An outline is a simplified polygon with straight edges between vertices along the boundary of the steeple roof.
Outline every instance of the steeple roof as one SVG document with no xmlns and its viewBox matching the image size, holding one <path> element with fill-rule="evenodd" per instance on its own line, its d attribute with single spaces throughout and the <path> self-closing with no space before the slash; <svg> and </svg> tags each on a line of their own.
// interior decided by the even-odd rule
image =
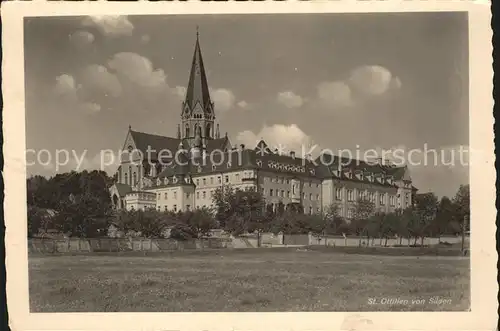
<svg viewBox="0 0 500 331">
<path fill-rule="evenodd" d="M 194 53 L 192 63 L 189 81 L 186 93 L 186 97 L 185 102 L 191 109 L 194 109 L 195 105 L 199 102 L 203 109 L 207 109 L 207 105 L 211 103 L 208 84 L 202 57 L 201 48 L 200 48 L 198 31 L 197 35 Z"/>
</svg>

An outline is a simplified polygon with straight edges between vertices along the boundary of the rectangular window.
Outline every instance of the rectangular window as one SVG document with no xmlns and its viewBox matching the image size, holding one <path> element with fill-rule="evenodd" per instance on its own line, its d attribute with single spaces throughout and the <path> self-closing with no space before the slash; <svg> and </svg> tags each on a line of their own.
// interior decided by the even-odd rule
<svg viewBox="0 0 500 331">
<path fill-rule="evenodd" d="M 265 189 L 263 188 L 261 189 L 262 195 L 265 195 L 266 193 Z"/>
<path fill-rule="evenodd" d="M 186 205 L 186 210 L 189 211 L 190 211 L 191 208 L 190 205 Z"/>
<path fill-rule="evenodd" d="M 312 215 L 313 211 L 313 209 L 310 205 L 309 210 L 309 214 Z"/>
<path fill-rule="evenodd" d="M 270 189 L 270 194 L 268 195 L 273 196 L 273 189 Z"/>
<path fill-rule="evenodd" d="M 218 183 L 221 184 L 222 183 L 221 178 L 221 176 L 218 176 Z"/>
<path fill-rule="evenodd" d="M 228 183 L 229 183 L 229 177 L 227 174 L 225 177 L 225 182 Z"/>
<path fill-rule="evenodd" d="M 164 199 L 167 200 L 168 198 L 168 194 L 166 191 L 164 194 Z"/>
<path fill-rule="evenodd" d="M 177 212 L 177 205 L 174 204 L 173 207 L 174 212 Z"/>
<path fill-rule="evenodd" d="M 206 197 L 206 191 L 203 191 L 202 194 L 204 200 Z"/>
<path fill-rule="evenodd" d="M 305 201 L 306 197 L 305 192 L 302 193 L 302 197 Z"/>
<path fill-rule="evenodd" d="M 320 199 L 319 194 L 316 194 L 316 200 L 319 201 Z"/>
<path fill-rule="evenodd" d="M 196 198 L 199 199 L 200 197 L 200 192 L 196 192 Z"/>
<path fill-rule="evenodd" d="M 235 181 L 238 182 L 239 180 L 239 174 L 235 174 Z"/>
<path fill-rule="evenodd" d="M 283 189 L 282 191 L 281 189 L 281 197 L 284 197 L 284 193 L 285 194 Z"/>
<path fill-rule="evenodd" d="M 311 194 L 309 194 L 309 200 L 313 201 L 311 200 L 313 200 L 313 195 Z"/>
<path fill-rule="evenodd" d="M 168 208 L 166 204 L 164 207 L 164 211 L 168 211 Z"/>
<path fill-rule="evenodd" d="M 338 200 L 342 200 L 342 189 L 338 188 L 336 190 L 336 199 Z"/>
<path fill-rule="evenodd" d="M 174 199 L 177 199 L 177 192 L 174 192 Z"/>
<path fill-rule="evenodd" d="M 210 184 L 213 184 L 214 182 L 213 177 L 210 177 Z"/>
<path fill-rule="evenodd" d="M 190 194 L 188 191 L 186 194 L 186 198 L 189 199 L 190 195 Z"/>
<path fill-rule="evenodd" d="M 160 200 L 161 196 L 161 195 L 159 192 L 157 195 L 157 199 Z"/>
<path fill-rule="evenodd" d="M 206 178 L 203 178 L 203 184 L 205 187 L 206 183 Z"/>
<path fill-rule="evenodd" d="M 199 179 L 196 179 L 196 186 L 199 186 L 200 184 L 200 183 Z"/>
<path fill-rule="evenodd" d="M 290 191 L 287 191 L 287 198 L 290 198 Z"/>
<path fill-rule="evenodd" d="M 380 205 L 384 205 L 384 199 L 385 201 L 384 196 L 382 193 L 380 196 L 379 203 L 380 201 Z"/>
</svg>

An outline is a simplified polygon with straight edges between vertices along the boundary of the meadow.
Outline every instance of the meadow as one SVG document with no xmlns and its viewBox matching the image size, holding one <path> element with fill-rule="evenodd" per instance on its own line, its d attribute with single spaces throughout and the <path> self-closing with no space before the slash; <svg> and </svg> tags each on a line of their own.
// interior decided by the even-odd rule
<svg viewBox="0 0 500 331">
<path fill-rule="evenodd" d="M 325 250 L 305 250 L 293 248 L 274 248 L 270 249 L 258 249 L 187 251 L 162 252 L 157 254 L 125 253 L 54 255 L 30 255 L 29 260 L 30 306 L 31 312 L 122 312 L 239 311 L 462 311 L 470 309 L 470 261 L 468 257 L 443 256 L 399 256 L 350 254 Z"/>
</svg>

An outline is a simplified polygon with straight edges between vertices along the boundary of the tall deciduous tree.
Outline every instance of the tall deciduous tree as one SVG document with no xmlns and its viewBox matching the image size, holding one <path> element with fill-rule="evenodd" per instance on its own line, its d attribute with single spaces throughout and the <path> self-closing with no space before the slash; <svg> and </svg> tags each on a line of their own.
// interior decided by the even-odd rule
<svg viewBox="0 0 500 331">
<path fill-rule="evenodd" d="M 359 246 L 361 246 L 362 237 L 366 234 L 367 225 L 369 224 L 369 219 L 372 215 L 374 211 L 375 207 L 374 203 L 367 199 L 358 199 L 354 210 L 352 222 L 354 231 L 359 237 Z"/>
<path fill-rule="evenodd" d="M 426 236 L 431 235 L 432 225 L 436 216 L 437 211 L 438 199 L 434 193 L 428 193 L 424 194 L 416 195 L 415 208 L 416 218 L 412 224 L 412 229 L 415 236 L 415 239 L 420 238 L 421 240 L 421 245 L 423 245 L 424 239 Z"/>
<path fill-rule="evenodd" d="M 464 221 L 466 219 L 470 221 L 470 185 L 460 185 L 460 186 L 453 200 L 453 204 L 455 205 L 456 221 L 462 224 Z M 465 221 L 466 230 L 470 230 L 470 223 Z"/>
</svg>

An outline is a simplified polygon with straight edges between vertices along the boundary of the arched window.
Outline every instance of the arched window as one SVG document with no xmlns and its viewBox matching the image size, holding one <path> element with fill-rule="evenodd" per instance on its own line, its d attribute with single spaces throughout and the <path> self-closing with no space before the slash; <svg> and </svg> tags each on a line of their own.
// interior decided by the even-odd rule
<svg viewBox="0 0 500 331">
<path fill-rule="evenodd" d="M 198 131 L 199 127 L 197 123 L 196 123 L 194 127 L 194 135 L 196 136 L 198 134 L 199 130 Z"/>
<path fill-rule="evenodd" d="M 137 177 L 136 172 L 133 172 L 133 180 L 132 185 L 135 185 L 137 181 Z"/>
<path fill-rule="evenodd" d="M 185 137 L 188 138 L 190 133 L 189 126 L 187 123 L 185 126 Z"/>
<path fill-rule="evenodd" d="M 207 122 L 206 129 L 205 137 L 209 137 L 213 136 L 211 134 L 211 125 L 212 124 L 208 123 Z"/>
<path fill-rule="evenodd" d="M 130 184 L 128 182 L 128 176 L 126 172 L 124 175 L 124 180 L 125 184 L 128 184 L 126 185 Z"/>
</svg>

